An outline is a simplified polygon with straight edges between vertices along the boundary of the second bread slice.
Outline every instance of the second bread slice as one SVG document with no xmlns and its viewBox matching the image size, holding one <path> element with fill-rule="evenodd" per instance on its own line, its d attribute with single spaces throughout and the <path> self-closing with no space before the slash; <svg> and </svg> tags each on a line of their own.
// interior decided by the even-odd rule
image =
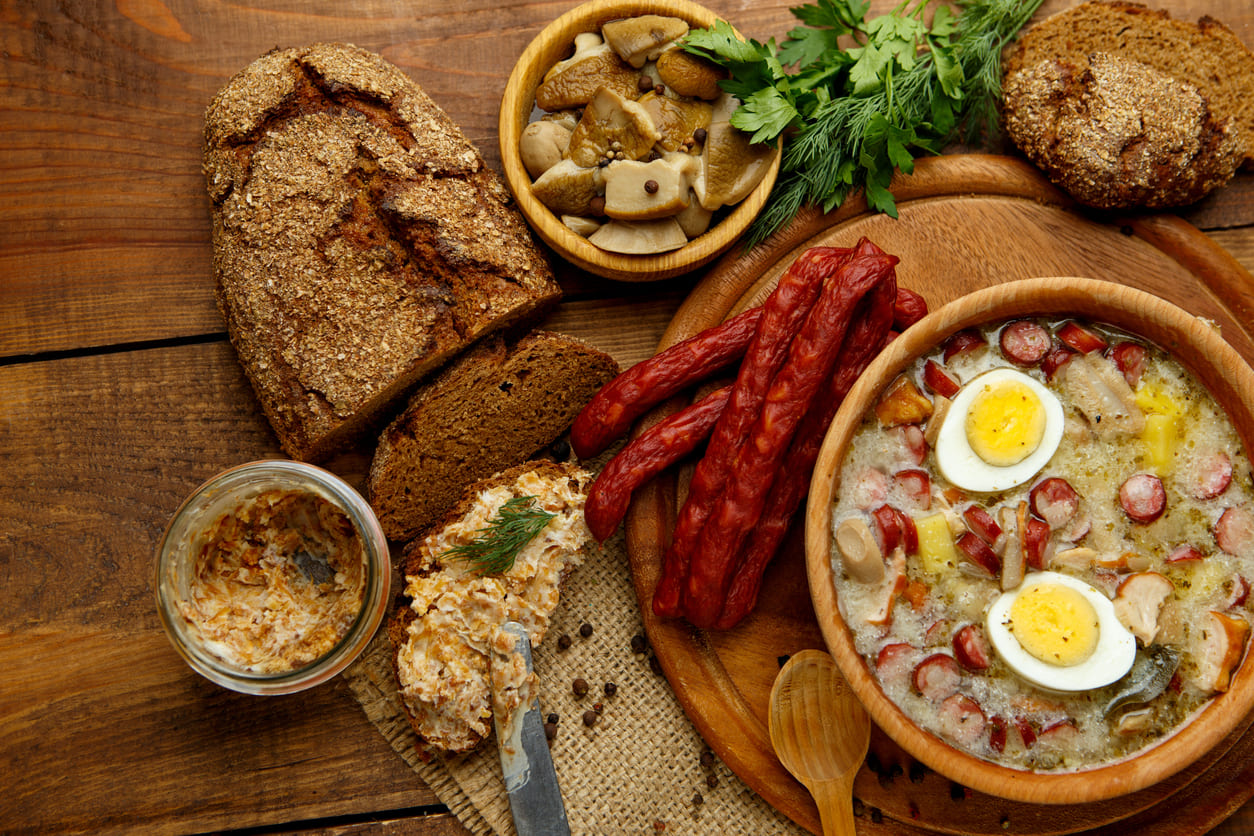
<svg viewBox="0 0 1254 836">
<path fill-rule="evenodd" d="M 614 358 L 572 337 L 537 330 L 511 345 L 499 337 L 488 340 L 455 362 L 419 390 L 406 409 L 382 433 L 371 467 L 367 487 L 370 501 L 389 540 L 410 540 L 456 503 L 466 485 L 522 461 L 559 439 L 594 393 L 619 372 Z"/>
</svg>

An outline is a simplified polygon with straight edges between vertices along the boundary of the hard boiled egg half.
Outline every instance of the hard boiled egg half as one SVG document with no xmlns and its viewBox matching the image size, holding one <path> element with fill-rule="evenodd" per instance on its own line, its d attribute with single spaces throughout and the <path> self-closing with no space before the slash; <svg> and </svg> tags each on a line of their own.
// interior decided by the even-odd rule
<svg viewBox="0 0 1254 836">
<path fill-rule="evenodd" d="M 1006 490 L 1028 481 L 1046 465 L 1057 449 L 1063 435 L 1064 419 L 1063 408 L 1057 397 L 1038 381 L 1016 369 L 1000 368 L 983 373 L 969 382 L 956 394 L 939 430 L 935 445 L 936 463 L 942 475 L 956 486 L 972 491 L 989 492 Z"/>
<path fill-rule="evenodd" d="M 987 635 L 996 652 L 1022 678 L 1042 688 L 1058 691 L 1082 691 L 1101 687 L 1119 680 L 1130 670 L 1136 655 L 1136 640 L 1118 619 L 1112 602 L 1097 589 L 1077 578 L 1053 572 L 1039 572 L 1028 575 L 1019 588 L 1002 594 L 989 609 L 986 619 Z"/>
</svg>

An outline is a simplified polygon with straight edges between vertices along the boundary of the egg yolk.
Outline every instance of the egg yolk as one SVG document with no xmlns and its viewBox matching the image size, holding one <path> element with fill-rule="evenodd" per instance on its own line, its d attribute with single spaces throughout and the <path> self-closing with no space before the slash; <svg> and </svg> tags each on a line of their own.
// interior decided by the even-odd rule
<svg viewBox="0 0 1254 836">
<path fill-rule="evenodd" d="M 1037 659 L 1047 664 L 1063 667 L 1080 664 L 1093 654 L 1099 638 L 1098 619 L 1093 605 L 1077 590 L 1057 584 L 1039 583 L 1025 588 L 1016 597 L 1008 612 L 1008 627 L 1024 650 Z"/>
<path fill-rule="evenodd" d="M 1028 457 L 1040 444 L 1045 432 L 1046 418 L 1040 399 L 1032 389 L 1021 383 L 1009 381 L 986 386 L 973 400 L 966 415 L 965 430 L 970 447 L 979 458 L 991 466 L 1006 467 L 1016 464 Z"/>
</svg>

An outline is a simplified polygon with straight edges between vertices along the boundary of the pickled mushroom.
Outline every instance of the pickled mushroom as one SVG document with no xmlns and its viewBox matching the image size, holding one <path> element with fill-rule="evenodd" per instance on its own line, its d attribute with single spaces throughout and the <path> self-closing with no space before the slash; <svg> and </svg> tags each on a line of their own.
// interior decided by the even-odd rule
<svg viewBox="0 0 1254 836">
<path fill-rule="evenodd" d="M 640 72 L 627 65 L 618 54 L 595 33 L 582 33 L 576 37 L 576 51 L 571 57 L 551 68 L 535 92 L 536 105 L 547 112 L 586 105 L 600 87 L 608 87 L 623 96 L 634 97 L 638 89 Z"/>
<path fill-rule="evenodd" d="M 772 147 L 751 143 L 747 135 L 725 122 L 715 122 L 710 125 L 702 156 L 702 176 L 697 180 L 696 191 L 701 204 L 709 210 L 741 201 L 760 183 L 775 158 L 776 150 Z"/>
<path fill-rule="evenodd" d="M 611 159 L 639 159 L 649 153 L 660 136 L 645 108 L 637 102 L 628 100 L 607 86 L 598 89 L 588 104 L 580 121 L 572 134 L 566 157 L 579 165 L 589 167 L 598 165 L 601 161 Z"/>
<path fill-rule="evenodd" d="M 593 198 L 598 197 L 603 187 L 603 177 L 600 169 L 582 167 L 567 158 L 553 166 L 532 184 L 534 196 L 556 214 L 590 215 Z"/>
<path fill-rule="evenodd" d="M 717 100 L 722 93 L 718 83 L 728 77 L 726 72 L 710 61 L 678 49 L 670 49 L 658 57 L 656 67 L 660 80 L 670 89 L 680 95 L 711 101 Z"/>
<path fill-rule="evenodd" d="M 679 224 L 673 217 L 637 222 L 632 221 L 612 220 L 605 224 L 588 238 L 589 242 L 606 251 L 628 254 L 649 255 L 677 249 L 687 244 L 687 238 Z"/>
<path fill-rule="evenodd" d="M 647 111 L 660 135 L 658 143 L 665 151 L 677 151 L 693 140 L 695 134 L 708 128 L 712 120 L 712 106 L 705 102 L 671 98 L 654 92 L 650 92 L 639 98 L 639 102 Z"/>
<path fill-rule="evenodd" d="M 605 168 L 605 213 L 608 217 L 626 220 L 648 220 L 675 215 L 687 206 L 689 194 L 689 181 L 696 168 L 696 160 L 685 154 L 674 154 L 651 162 L 625 161 L 612 163 Z"/>
<path fill-rule="evenodd" d="M 556 120 L 540 120 L 528 124 L 520 137 L 520 154 L 522 161 L 530 176 L 534 179 L 539 177 L 562 160 L 570 141 L 572 130 Z"/>
<path fill-rule="evenodd" d="M 689 30 L 688 24 L 680 18 L 656 15 L 643 15 L 609 22 L 601 28 L 606 41 L 622 59 L 638 70 L 648 61 L 654 60 L 670 45 L 687 34 Z"/>
</svg>

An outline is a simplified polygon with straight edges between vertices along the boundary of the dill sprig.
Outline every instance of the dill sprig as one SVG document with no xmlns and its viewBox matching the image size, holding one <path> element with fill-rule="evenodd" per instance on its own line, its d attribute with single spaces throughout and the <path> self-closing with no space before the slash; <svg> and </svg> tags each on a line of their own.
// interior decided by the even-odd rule
<svg viewBox="0 0 1254 836">
<path fill-rule="evenodd" d="M 442 554 L 472 563 L 473 571 L 478 575 L 498 574 L 508 571 L 521 551 L 556 515 L 534 505 L 535 496 L 518 496 L 506 501 L 486 526 L 477 530 L 475 539 L 449 548 Z"/>
<path fill-rule="evenodd" d="M 866 20 L 870 0 L 818 0 L 791 10 L 802 24 L 789 32 L 782 44 L 741 41 L 726 23 L 690 32 L 683 47 L 728 69 L 730 77 L 721 86 L 742 102 L 730 121 L 758 143 L 785 137 L 780 173 L 768 202 L 747 235 L 747 245 L 757 244 L 790 221 L 803 206 L 814 205 L 831 212 L 855 190 L 862 190 L 870 207 L 896 218 L 896 205 L 889 188 L 894 171 L 911 172 L 917 155 L 938 154 L 948 143 L 996 133 L 1002 48 L 1028 21 L 1042 0 L 954 0 L 955 13 L 943 0 L 904 0 L 889 13 Z M 839 37 L 853 45 L 840 47 Z"/>
</svg>

